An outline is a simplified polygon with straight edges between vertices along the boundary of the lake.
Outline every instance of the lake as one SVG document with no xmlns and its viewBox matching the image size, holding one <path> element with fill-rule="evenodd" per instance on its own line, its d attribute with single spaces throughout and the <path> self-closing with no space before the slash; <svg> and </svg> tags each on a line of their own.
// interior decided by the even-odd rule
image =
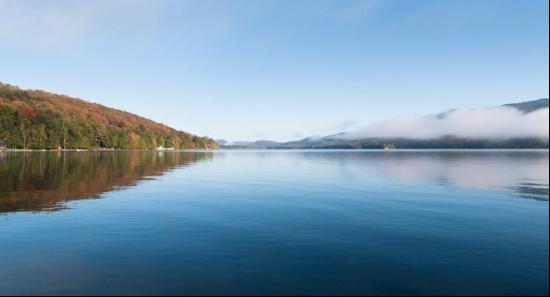
<svg viewBox="0 0 550 297">
<path fill-rule="evenodd" d="M 107 294 L 280 295 L 448 294 L 519 295 L 549 295 L 549 151 L 298 151 L 227 151 L 155 152 L 149 151 L 0 153 L 0 294 L 103 295 Z"/>
</svg>

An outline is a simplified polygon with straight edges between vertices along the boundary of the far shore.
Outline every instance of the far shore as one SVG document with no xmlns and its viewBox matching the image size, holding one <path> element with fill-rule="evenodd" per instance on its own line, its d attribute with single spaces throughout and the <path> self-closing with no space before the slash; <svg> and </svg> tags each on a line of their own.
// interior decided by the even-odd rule
<svg viewBox="0 0 550 297">
<path fill-rule="evenodd" d="M 89 149 L 0 149 L 0 153 L 27 152 L 103 152 L 126 151 L 152 151 L 161 152 L 196 151 L 245 151 L 249 150 L 256 151 L 335 151 L 384 151 L 388 152 L 397 151 L 497 151 L 499 150 L 504 151 L 517 150 L 521 151 L 538 150 L 536 151 L 544 150 L 548 151 L 550 148 L 404 148 L 400 149 L 398 148 L 389 150 L 387 149 L 365 148 L 227 148 L 221 147 L 223 148 L 193 148 L 171 149 L 156 149 L 152 148 L 140 149 L 105 149 L 101 148 Z"/>
</svg>

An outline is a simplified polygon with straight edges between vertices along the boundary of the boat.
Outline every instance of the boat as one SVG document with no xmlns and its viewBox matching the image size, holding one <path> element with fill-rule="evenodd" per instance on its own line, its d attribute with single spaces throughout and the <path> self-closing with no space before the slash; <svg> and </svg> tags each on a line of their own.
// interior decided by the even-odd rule
<svg viewBox="0 0 550 297">
<path fill-rule="evenodd" d="M 156 150 L 159 151 L 172 151 L 176 149 L 173 148 L 166 148 L 162 146 L 158 146 Z"/>
</svg>

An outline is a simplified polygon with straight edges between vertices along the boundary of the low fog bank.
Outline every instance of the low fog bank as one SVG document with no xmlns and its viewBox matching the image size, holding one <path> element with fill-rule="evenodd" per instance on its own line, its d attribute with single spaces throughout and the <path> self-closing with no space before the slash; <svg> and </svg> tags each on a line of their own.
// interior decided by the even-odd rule
<svg viewBox="0 0 550 297">
<path fill-rule="evenodd" d="M 443 114 L 420 117 L 400 117 L 374 124 L 357 131 L 341 134 L 335 138 L 346 140 L 354 140 L 368 138 L 399 138 L 422 139 L 433 139 L 448 136 L 476 139 L 492 139 L 496 140 L 518 138 L 538 138 L 548 141 L 549 137 L 549 109 L 545 108 L 529 113 L 525 113 L 513 107 L 503 106 L 499 107 L 478 109 L 456 109 Z"/>
</svg>

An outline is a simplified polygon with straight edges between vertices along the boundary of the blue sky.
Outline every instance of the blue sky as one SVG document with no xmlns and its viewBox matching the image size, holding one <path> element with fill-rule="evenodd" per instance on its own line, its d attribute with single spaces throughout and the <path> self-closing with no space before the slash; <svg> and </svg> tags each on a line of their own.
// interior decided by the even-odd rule
<svg viewBox="0 0 550 297">
<path fill-rule="evenodd" d="M 456 107 L 478 107 L 548 97 L 549 81 L 548 0 L 407 1 L 399 0 L 326 1 L 322 0 L 301 1 L 145 0 L 50 1 L 0 0 L 0 81 L 28 88 L 37 88 L 73 96 L 132 112 L 192 133 L 230 140 L 290 140 L 357 129 L 391 117 L 429 114 Z"/>
</svg>

